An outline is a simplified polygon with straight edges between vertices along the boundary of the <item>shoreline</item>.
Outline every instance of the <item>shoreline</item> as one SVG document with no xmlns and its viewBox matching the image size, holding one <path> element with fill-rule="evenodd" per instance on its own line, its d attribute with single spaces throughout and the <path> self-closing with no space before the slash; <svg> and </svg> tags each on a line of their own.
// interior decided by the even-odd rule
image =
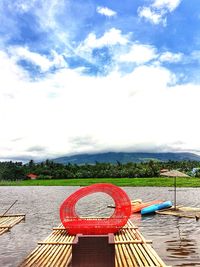
<svg viewBox="0 0 200 267">
<path fill-rule="evenodd" d="M 0 181 L 0 186 L 85 186 L 96 183 L 110 183 L 114 184 L 118 186 L 139 187 L 174 187 L 174 179 L 172 178 L 165 178 L 161 177 L 147 178 L 143 177 L 145 178 L 92 178 L 70 179 L 61 179 L 39 180 L 33 180 L 11 181 Z M 177 178 L 177 187 L 200 187 L 200 178 L 196 178 L 192 177 L 194 178 Z"/>
</svg>

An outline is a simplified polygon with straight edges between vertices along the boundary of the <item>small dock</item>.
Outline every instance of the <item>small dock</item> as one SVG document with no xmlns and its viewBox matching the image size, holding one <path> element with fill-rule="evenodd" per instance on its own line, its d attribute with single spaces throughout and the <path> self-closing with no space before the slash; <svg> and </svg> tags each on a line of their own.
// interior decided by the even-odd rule
<svg viewBox="0 0 200 267">
<path fill-rule="evenodd" d="M 149 240 L 146 240 L 139 231 L 130 220 L 128 222 L 118 233 L 114 234 L 115 260 L 115 267 L 168 267 L 157 254 L 150 244 L 153 243 Z M 51 267 L 71 267 L 72 257 L 72 246 L 75 236 L 69 235 L 62 225 L 59 225 L 59 227 L 53 229 L 52 233 L 43 241 L 38 243 L 37 247 L 31 252 L 19 266 L 20 267 Z"/>
<path fill-rule="evenodd" d="M 0 215 L 0 235 L 1 235 L 8 231 L 15 225 L 19 223 L 23 220 L 25 220 L 25 215 L 23 214 L 9 214 L 11 215 L 7 214 L 9 215 Z"/>
<path fill-rule="evenodd" d="M 199 220 L 200 218 L 200 208 L 191 207 L 177 206 L 176 205 L 176 209 L 173 207 L 170 208 L 157 211 L 156 212 L 157 214 L 164 215 L 170 215 L 180 217 L 189 218 L 193 218 L 197 220 Z"/>
</svg>

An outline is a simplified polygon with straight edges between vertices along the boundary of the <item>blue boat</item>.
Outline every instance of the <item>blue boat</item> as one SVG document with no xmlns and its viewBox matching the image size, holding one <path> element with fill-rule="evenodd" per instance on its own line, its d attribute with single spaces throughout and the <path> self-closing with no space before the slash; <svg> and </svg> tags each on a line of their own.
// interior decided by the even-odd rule
<svg viewBox="0 0 200 267">
<path fill-rule="evenodd" d="M 149 213 L 154 213 L 155 211 L 167 208 L 170 208 L 172 206 L 172 202 L 170 201 L 167 201 L 157 204 L 152 205 L 142 209 L 141 212 L 142 215 L 151 214 Z"/>
</svg>

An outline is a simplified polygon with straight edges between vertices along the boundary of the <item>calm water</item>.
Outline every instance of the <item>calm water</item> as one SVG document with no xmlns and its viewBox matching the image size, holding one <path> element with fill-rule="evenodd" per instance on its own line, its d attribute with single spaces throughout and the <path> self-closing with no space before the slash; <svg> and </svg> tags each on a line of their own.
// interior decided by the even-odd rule
<svg viewBox="0 0 200 267">
<path fill-rule="evenodd" d="M 18 201 L 12 209 L 12 213 L 26 213 L 26 221 L 13 227 L 10 232 L 3 234 L 0 238 L 0 267 L 13 267 L 18 266 L 22 259 L 36 247 L 38 241 L 41 241 L 50 234 L 52 227 L 56 226 L 60 223 L 59 216 L 59 207 L 63 200 L 79 187 L 0 187 L 0 213 L 3 213 L 9 206 L 13 202 L 17 199 Z M 132 219 L 135 225 L 139 226 L 140 230 L 146 238 L 153 240 L 153 247 L 162 258 L 166 264 L 173 266 L 200 266 L 200 222 L 193 219 L 178 218 L 171 216 L 164 216 L 156 215 L 143 218 L 139 215 L 134 215 Z M 109 204 L 112 204 L 112 199 L 106 195 L 99 193 L 83 199 L 78 204 L 77 211 L 82 215 L 108 215 L 111 211 L 105 207 Z M 144 201 L 155 199 L 173 200 L 173 191 L 169 188 L 131 188 L 125 187 L 124 189 L 130 197 L 132 199 L 140 198 Z M 183 188 L 177 191 L 177 202 L 182 205 L 200 207 L 200 189 L 185 189 Z"/>
</svg>

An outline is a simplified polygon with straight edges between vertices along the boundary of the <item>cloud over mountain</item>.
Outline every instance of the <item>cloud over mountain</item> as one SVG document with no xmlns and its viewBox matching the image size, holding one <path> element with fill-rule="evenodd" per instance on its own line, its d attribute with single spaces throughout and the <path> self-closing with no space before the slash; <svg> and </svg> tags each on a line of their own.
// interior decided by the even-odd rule
<svg viewBox="0 0 200 267">
<path fill-rule="evenodd" d="M 199 18 L 195 6 L 186 1 L 157 0 L 133 2 L 129 0 L 123 5 L 113 0 L 105 6 L 93 1 L 86 1 L 83 6 L 82 1 L 33 0 L 28 2 L 21 0 L 2 0 L 0 4 L 1 21 L 2 25 L 0 32 L 0 111 L 1 121 L 0 144 L 0 158 L 14 158 L 19 157 L 34 158 L 55 157 L 66 154 L 101 151 L 200 151 L 199 140 L 200 129 L 198 125 L 200 82 L 198 71 L 200 62 L 199 58 Z M 187 17 L 187 9 L 195 16 Z"/>
</svg>

